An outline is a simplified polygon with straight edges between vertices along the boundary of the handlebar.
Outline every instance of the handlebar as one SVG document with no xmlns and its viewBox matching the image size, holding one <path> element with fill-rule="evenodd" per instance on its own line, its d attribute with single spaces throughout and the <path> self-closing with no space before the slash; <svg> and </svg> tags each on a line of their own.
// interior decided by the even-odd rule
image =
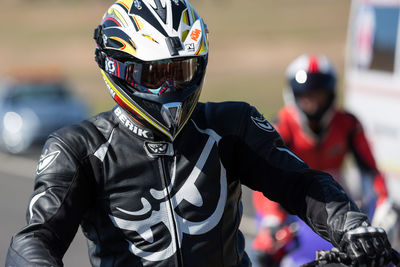
<svg viewBox="0 0 400 267">
<path fill-rule="evenodd" d="M 342 252 L 335 248 L 329 251 L 321 250 L 316 252 L 316 260 L 302 265 L 302 267 L 337 267 L 354 266 L 352 261 L 346 253 Z M 391 256 L 391 261 L 396 267 L 400 266 L 400 254 L 394 249 L 392 249 Z"/>
</svg>

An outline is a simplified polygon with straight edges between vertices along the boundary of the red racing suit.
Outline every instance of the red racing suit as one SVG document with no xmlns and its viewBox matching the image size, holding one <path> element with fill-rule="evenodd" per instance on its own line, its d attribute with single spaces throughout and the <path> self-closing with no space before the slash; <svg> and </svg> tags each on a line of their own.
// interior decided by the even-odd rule
<svg viewBox="0 0 400 267">
<path fill-rule="evenodd" d="M 340 183 L 342 182 L 340 173 L 346 154 L 352 153 L 359 169 L 363 172 L 371 174 L 374 180 L 374 190 L 378 198 L 377 205 L 383 203 L 387 197 L 387 190 L 382 175 L 378 170 L 367 139 L 364 132 L 361 124 L 355 116 L 347 112 L 335 109 L 331 111 L 331 119 L 329 124 L 322 136 L 316 136 L 303 122 L 302 114 L 300 113 L 295 105 L 288 105 L 281 109 L 278 115 L 278 119 L 274 126 L 279 133 L 290 150 L 303 159 L 311 168 L 321 170 L 329 173 Z M 253 195 L 253 202 L 257 217 L 268 224 L 283 225 L 287 215 L 280 205 L 265 198 L 262 193 L 255 191 Z M 271 243 L 262 245 L 261 236 L 253 243 L 253 247 L 260 250 L 262 246 L 267 247 L 271 247 Z"/>
</svg>

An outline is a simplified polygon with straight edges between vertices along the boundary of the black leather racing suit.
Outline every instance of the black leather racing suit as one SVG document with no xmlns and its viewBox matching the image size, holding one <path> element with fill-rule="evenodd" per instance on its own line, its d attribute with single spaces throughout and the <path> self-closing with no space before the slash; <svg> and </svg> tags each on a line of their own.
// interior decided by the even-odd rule
<svg viewBox="0 0 400 267">
<path fill-rule="evenodd" d="M 156 141 L 152 132 L 139 126 L 118 106 L 111 111 L 100 114 L 77 125 L 61 129 L 49 137 L 38 165 L 34 191 L 27 212 L 28 225 L 13 237 L 7 257 L 7 266 L 52 265 L 63 265 L 61 260 L 80 224 L 88 240 L 90 261 L 93 266 L 250 266 L 249 258 L 244 250 L 244 237 L 238 229 L 242 214 L 241 197 L 241 184 L 262 192 L 269 198 L 280 203 L 290 212 L 299 216 L 321 235 L 336 245 L 339 241 L 350 214 L 357 215 L 356 225 L 360 224 L 365 218 L 348 198 L 340 187 L 329 175 L 309 169 L 306 164 L 283 145 L 280 137 L 271 125 L 252 107 L 245 103 L 228 102 L 224 103 L 199 103 L 187 124 L 173 143 Z"/>
</svg>

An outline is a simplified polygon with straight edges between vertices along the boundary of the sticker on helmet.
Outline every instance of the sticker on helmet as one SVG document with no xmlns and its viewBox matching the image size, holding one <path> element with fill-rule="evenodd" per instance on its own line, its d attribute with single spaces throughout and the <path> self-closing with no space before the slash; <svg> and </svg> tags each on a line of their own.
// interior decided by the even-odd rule
<svg viewBox="0 0 400 267">
<path fill-rule="evenodd" d="M 191 33 L 190 35 L 191 39 L 197 42 L 202 32 L 200 29 L 194 29 Z"/>
<path fill-rule="evenodd" d="M 259 128 L 265 131 L 270 132 L 274 132 L 275 130 L 273 126 L 263 117 L 262 116 L 258 117 L 255 117 L 251 116 L 251 118 L 255 125 Z"/>
<path fill-rule="evenodd" d="M 112 74 L 113 73 L 115 72 L 115 63 L 108 58 L 109 57 L 106 57 L 105 62 L 105 71 Z"/>
<path fill-rule="evenodd" d="M 108 82 L 104 76 L 103 77 L 103 81 L 104 79 L 107 88 L 112 97 L 115 98 L 116 93 L 115 92 L 112 88 L 109 83 L 109 80 Z"/>
<path fill-rule="evenodd" d="M 188 43 L 190 44 L 185 44 L 185 50 L 188 52 L 194 52 L 195 50 L 195 44 L 193 43 Z"/>
<path fill-rule="evenodd" d="M 105 45 L 107 44 L 107 40 L 108 38 L 104 33 L 102 36 L 104 46 Z"/>
</svg>

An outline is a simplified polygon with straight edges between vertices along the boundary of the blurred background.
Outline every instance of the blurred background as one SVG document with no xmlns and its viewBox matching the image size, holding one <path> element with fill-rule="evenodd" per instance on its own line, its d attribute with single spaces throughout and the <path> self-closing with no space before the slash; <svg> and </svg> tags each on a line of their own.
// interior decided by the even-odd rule
<svg viewBox="0 0 400 267">
<path fill-rule="evenodd" d="M 262 112 L 266 118 L 272 120 L 283 103 L 281 90 L 285 87 L 284 72 L 288 64 L 300 54 L 309 52 L 325 54 L 333 61 L 339 73 L 339 104 L 343 103 L 343 84 L 347 32 L 351 2 L 347 0 L 279 0 L 254 0 L 250 1 L 236 0 L 191 0 L 193 5 L 208 25 L 210 45 L 210 56 L 205 85 L 202 92 L 201 101 L 214 101 L 237 100 L 249 102 Z M 60 88 L 60 93 L 52 99 L 63 98 L 65 110 L 49 107 L 46 122 L 54 118 L 58 118 L 50 127 L 59 127 L 58 123 L 69 124 L 68 120 L 63 118 L 73 110 L 80 110 L 69 120 L 78 120 L 80 116 L 88 116 L 112 108 L 114 103 L 107 91 L 94 58 L 95 43 L 92 37 L 94 28 L 98 25 L 105 11 L 114 2 L 107 0 L 71 0 L 67 1 L 47 0 L 0 0 L 0 32 L 1 36 L 0 49 L 0 86 L 6 89 L 10 80 L 18 81 L 22 84 L 46 84 L 51 87 Z M 12 147 L 10 152 L 6 147 L 0 155 L 0 226 L 0 265 L 4 260 L 11 235 L 25 224 L 24 215 L 27 203 L 33 187 L 34 172 L 40 151 L 40 145 L 15 155 L 10 153 L 21 151 L 25 148 Z M 80 233 L 65 257 L 65 266 L 89 266 L 85 244 Z M 245 190 L 244 198 L 245 214 L 242 225 L 245 233 L 250 239 L 254 236 L 253 214 L 249 193 Z M 8 113 L 9 121 L 18 121 L 18 114 Z M 42 107 L 48 104 L 44 101 L 32 105 Z M 10 127 L 14 133 L 19 126 L 14 123 Z M 29 94 L 29 90 L 22 86 L 22 94 Z M 9 143 L 15 141 L 15 135 L 11 135 Z M 44 127 L 42 123 L 32 127 Z M 40 110 L 35 113 L 47 113 Z M 6 95 L 6 99 L 13 98 Z"/>
<path fill-rule="evenodd" d="M 211 50 L 206 83 L 202 95 L 202 101 L 242 100 L 250 102 L 255 105 L 267 116 L 272 116 L 282 104 L 281 91 L 284 85 L 283 73 L 288 63 L 301 53 L 307 52 L 324 53 L 330 56 L 340 70 L 343 66 L 346 31 L 350 2 L 343 0 L 338 1 L 328 0 L 323 2 L 315 0 L 296 1 L 292 0 L 275 1 L 269 0 L 242 1 L 236 0 L 194 0 L 193 4 L 208 25 Z M 3 36 L 0 45 L 2 58 L 0 66 L 0 74 L 4 74 L 11 69 L 41 65 L 57 67 L 67 77 L 73 88 L 91 107 L 91 112 L 96 113 L 111 107 L 113 103 L 106 90 L 93 56 L 95 43 L 92 38 L 94 29 L 100 22 L 102 16 L 107 8 L 114 1 L 50 1 L 38 0 L 32 1 L 10 0 L 1 0 L 2 13 L 0 30 Z"/>
</svg>

